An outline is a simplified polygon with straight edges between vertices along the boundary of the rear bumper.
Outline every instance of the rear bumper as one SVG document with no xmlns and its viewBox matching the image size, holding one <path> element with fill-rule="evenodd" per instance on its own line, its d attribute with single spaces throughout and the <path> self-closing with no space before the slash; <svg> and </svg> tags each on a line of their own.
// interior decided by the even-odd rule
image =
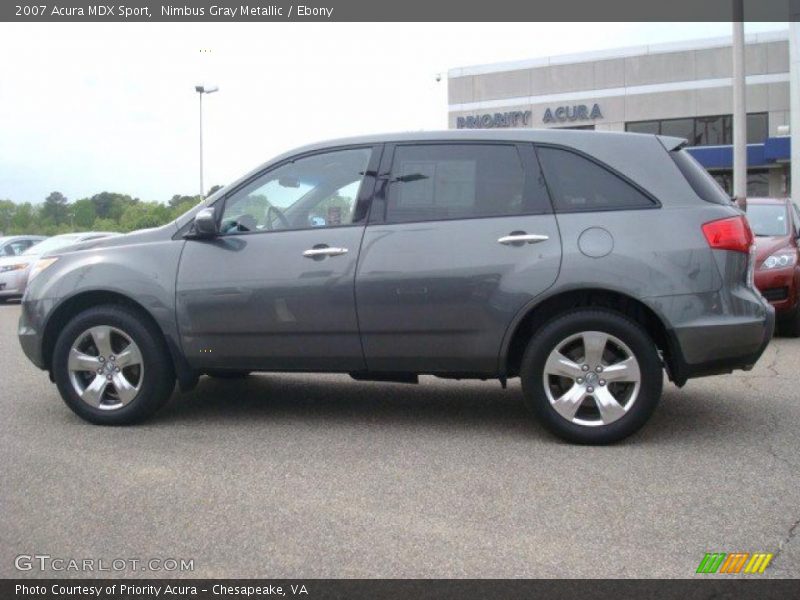
<svg viewBox="0 0 800 600">
<path fill-rule="evenodd" d="M 776 319 L 775 311 L 755 289 L 741 285 L 706 294 L 652 298 L 650 306 L 664 316 L 664 322 L 668 324 L 665 356 L 669 378 L 678 385 L 682 385 L 690 378 L 729 373 L 735 370 L 750 370 L 764 352 L 774 332 Z"/>
<path fill-rule="evenodd" d="M 762 355 L 772 337 L 775 327 L 775 311 L 771 306 L 767 306 L 764 318 L 747 320 L 741 319 L 731 322 L 678 329 L 672 332 L 679 351 L 673 353 L 671 377 L 676 384 L 681 385 L 691 378 L 730 373 L 735 370 L 750 370 Z M 686 349 L 690 349 L 688 357 Z"/>
</svg>

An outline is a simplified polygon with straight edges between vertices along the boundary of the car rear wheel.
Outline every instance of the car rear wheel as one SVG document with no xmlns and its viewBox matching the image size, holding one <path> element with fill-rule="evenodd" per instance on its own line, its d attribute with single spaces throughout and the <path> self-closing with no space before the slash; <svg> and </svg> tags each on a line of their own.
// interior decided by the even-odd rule
<svg viewBox="0 0 800 600">
<path fill-rule="evenodd" d="M 54 349 L 53 366 L 54 377 L 60 393 L 66 404 L 77 414 L 91 423 L 110 425 L 132 424 L 143 420 L 155 413 L 169 398 L 174 387 L 175 377 L 170 357 L 160 333 L 154 325 L 142 317 L 137 311 L 121 306 L 108 305 L 91 308 L 79 314 L 70 321 L 59 336 Z"/>
<path fill-rule="evenodd" d="M 640 325 L 615 312 L 593 309 L 579 309 L 557 317 L 545 325 L 534 334 L 523 358 L 520 375 L 526 404 L 548 430 L 568 441 L 585 444 L 604 444 L 616 442 L 632 434 L 644 425 L 656 407 L 661 395 L 663 382 L 662 365 L 655 345 Z"/>
</svg>

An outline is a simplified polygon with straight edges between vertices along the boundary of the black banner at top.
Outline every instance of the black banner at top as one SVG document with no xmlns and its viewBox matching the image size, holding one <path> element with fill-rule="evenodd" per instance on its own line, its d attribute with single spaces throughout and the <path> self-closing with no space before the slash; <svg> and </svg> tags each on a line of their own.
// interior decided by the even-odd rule
<svg viewBox="0 0 800 600">
<path fill-rule="evenodd" d="M 657 21 L 733 21 L 735 0 L 570 0 L 563 2 L 552 0 L 521 1 L 517 0 L 451 1 L 412 0 L 310 0 L 298 3 L 278 0 L 114 0 L 103 2 L 88 0 L 3 0 L 0 4 L 0 21 L 19 22 L 182 22 L 390 22 L 413 21 L 436 22 L 455 21 L 459 22 L 616 21 L 642 22 Z M 744 22 L 795 21 L 800 19 L 800 0 L 744 0 Z"/>
</svg>

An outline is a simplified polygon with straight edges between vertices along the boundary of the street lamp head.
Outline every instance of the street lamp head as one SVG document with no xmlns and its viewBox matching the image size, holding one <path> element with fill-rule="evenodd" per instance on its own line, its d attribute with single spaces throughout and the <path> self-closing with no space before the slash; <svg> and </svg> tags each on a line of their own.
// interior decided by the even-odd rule
<svg viewBox="0 0 800 600">
<path fill-rule="evenodd" d="M 220 89 L 217 85 L 195 85 L 195 91 L 201 94 L 205 93 L 208 94 L 216 92 Z"/>
</svg>

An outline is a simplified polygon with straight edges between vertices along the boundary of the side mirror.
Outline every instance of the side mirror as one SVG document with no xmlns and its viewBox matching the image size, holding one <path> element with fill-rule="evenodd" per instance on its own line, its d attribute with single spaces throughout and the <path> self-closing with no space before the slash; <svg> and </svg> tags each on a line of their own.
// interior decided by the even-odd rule
<svg viewBox="0 0 800 600">
<path fill-rule="evenodd" d="M 198 238 L 209 238 L 218 235 L 218 231 L 214 208 L 204 208 L 197 212 L 194 220 L 192 233 Z"/>
</svg>

